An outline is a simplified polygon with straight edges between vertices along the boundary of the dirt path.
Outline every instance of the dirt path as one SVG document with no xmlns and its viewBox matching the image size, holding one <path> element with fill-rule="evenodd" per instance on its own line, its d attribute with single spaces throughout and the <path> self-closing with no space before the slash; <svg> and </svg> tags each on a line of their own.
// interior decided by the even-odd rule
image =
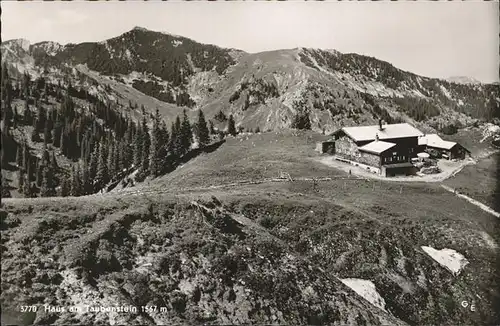
<svg viewBox="0 0 500 326">
<path fill-rule="evenodd" d="M 496 211 L 484 204 L 472 198 L 460 193 L 454 189 L 450 187 L 445 185 L 441 185 L 442 188 L 457 195 L 457 196 L 466 200 L 478 207 L 484 211 L 493 215 L 499 218 L 500 218 L 500 213 Z"/>
</svg>

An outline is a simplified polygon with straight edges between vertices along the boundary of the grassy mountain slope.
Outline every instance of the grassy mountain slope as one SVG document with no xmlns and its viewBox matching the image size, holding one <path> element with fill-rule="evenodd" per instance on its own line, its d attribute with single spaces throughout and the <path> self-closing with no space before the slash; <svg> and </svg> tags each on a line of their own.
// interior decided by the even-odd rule
<svg viewBox="0 0 500 326">
<path fill-rule="evenodd" d="M 3 302 L 49 302 L 60 305 L 99 303 L 104 305 L 151 304 L 168 307 L 168 313 L 126 314 L 90 314 L 78 317 L 65 313 L 33 316 L 39 321 L 107 323 L 113 318 L 120 323 L 153 323 L 202 322 L 227 323 L 256 322 L 264 323 L 353 324 L 460 324 L 482 325 L 499 319 L 494 309 L 498 276 L 495 269 L 500 239 L 495 231 L 496 218 L 435 185 L 423 184 L 401 184 L 350 179 L 343 173 L 330 170 L 313 161 L 313 142 L 323 137 L 313 133 L 287 134 L 270 133 L 229 139 L 218 151 L 197 157 L 168 175 L 120 192 L 76 198 L 47 198 L 6 200 L 5 209 L 10 215 L 4 220 L 2 260 Z M 454 275 L 423 252 L 421 246 L 454 249 L 470 261 L 459 275 Z M 387 313 L 371 305 L 344 286 L 338 279 L 355 278 L 371 280 L 384 300 Z M 280 171 L 289 172 L 294 181 L 234 185 L 237 181 L 277 177 Z M 23 278 L 16 273 L 31 263 L 45 265 L 45 269 Z M 332 181 L 318 181 L 317 185 L 300 177 L 331 177 Z M 475 313 L 463 308 L 460 303 L 465 300 L 476 305 Z M 35 258 L 26 253 L 23 244 L 30 244 Z"/>
</svg>

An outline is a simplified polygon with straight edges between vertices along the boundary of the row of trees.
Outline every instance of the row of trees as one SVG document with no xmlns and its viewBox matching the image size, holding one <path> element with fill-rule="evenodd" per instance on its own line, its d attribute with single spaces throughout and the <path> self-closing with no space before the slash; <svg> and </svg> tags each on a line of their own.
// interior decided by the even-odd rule
<svg viewBox="0 0 500 326">
<path fill-rule="evenodd" d="M 210 120 L 208 125 L 204 115 L 200 110 L 196 123 L 192 123 L 184 110 L 183 115 L 177 117 L 169 129 L 161 118 L 158 109 L 153 116 L 146 115 L 145 108 L 142 106 L 142 117 L 138 123 L 118 111 L 121 107 L 112 103 L 105 103 L 93 96 L 72 87 L 69 82 L 65 88 L 60 84 L 50 84 L 40 78 L 34 81 L 26 74 L 22 83 L 13 91 L 7 69 L 2 69 L 2 103 L 4 127 L 2 131 L 2 138 L 13 140 L 11 149 L 2 153 L 15 153 L 15 159 L 18 170 L 19 192 L 29 197 L 36 196 L 53 196 L 56 192 L 61 195 L 84 195 L 99 191 L 111 182 L 119 180 L 135 169 L 139 169 L 138 178 L 143 178 L 149 175 L 155 177 L 161 174 L 190 150 L 195 140 L 201 148 L 210 142 L 210 135 L 224 135 L 216 130 Z M 16 143 L 9 130 L 22 126 L 31 131 L 31 136 Z M 234 135 L 238 134 L 232 114 L 227 121 L 228 134 Z M 39 142 L 43 143 L 42 155 L 38 157 L 32 153 L 31 145 Z M 74 103 L 73 96 L 87 100 L 88 106 L 85 110 Z M 24 99 L 24 105 L 18 112 L 18 106 L 12 107 L 12 98 Z M 64 157 L 68 160 L 59 168 L 57 157 Z M 2 191 L 8 191 L 8 186 L 5 182 Z M 7 163 L 14 159 L 1 157 Z"/>
</svg>

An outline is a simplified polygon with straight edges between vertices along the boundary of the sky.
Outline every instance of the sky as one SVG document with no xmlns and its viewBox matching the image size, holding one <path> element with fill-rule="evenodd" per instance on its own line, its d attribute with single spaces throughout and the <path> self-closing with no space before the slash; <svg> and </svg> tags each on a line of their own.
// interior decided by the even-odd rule
<svg viewBox="0 0 500 326">
<path fill-rule="evenodd" d="M 55 41 L 63 44 L 105 40 L 119 35 L 137 26 L 187 37 L 199 42 L 254 52 L 301 47 L 333 49 L 346 53 L 352 52 L 367 55 L 390 62 L 396 67 L 424 76 L 442 78 L 453 76 L 469 76 L 483 82 L 494 82 L 499 80 L 499 10 L 498 1 L 452 1 L 446 2 L 414 1 L 410 2 L 366 1 L 333 2 L 323 1 L 245 1 L 203 2 L 195 1 L 159 2 L 155 1 L 93 2 L 58 1 L 50 2 L 2 1 L 2 40 L 24 38 L 34 43 L 41 41 Z"/>
</svg>

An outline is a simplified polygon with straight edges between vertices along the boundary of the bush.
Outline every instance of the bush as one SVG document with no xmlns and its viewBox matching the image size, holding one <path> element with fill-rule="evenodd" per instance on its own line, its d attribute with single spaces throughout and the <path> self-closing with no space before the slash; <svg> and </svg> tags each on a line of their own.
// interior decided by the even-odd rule
<svg viewBox="0 0 500 326">
<path fill-rule="evenodd" d="M 268 229 L 272 229 L 274 227 L 278 224 L 278 221 L 277 221 L 273 218 L 269 216 L 264 216 L 259 222 L 260 225 Z"/>
</svg>

